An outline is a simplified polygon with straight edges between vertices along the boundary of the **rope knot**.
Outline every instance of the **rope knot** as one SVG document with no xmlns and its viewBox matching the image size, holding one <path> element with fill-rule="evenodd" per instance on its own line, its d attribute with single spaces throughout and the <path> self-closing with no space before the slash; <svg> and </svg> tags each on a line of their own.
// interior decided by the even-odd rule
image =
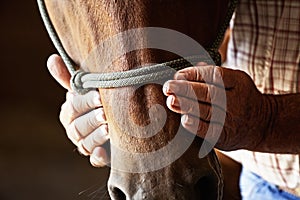
<svg viewBox="0 0 300 200">
<path fill-rule="evenodd" d="M 81 70 L 77 70 L 72 76 L 70 82 L 71 87 L 73 91 L 77 92 L 79 94 L 85 94 L 92 89 L 89 88 L 84 88 L 83 85 L 82 77 L 85 75 L 90 74 L 87 72 L 85 72 Z"/>
</svg>

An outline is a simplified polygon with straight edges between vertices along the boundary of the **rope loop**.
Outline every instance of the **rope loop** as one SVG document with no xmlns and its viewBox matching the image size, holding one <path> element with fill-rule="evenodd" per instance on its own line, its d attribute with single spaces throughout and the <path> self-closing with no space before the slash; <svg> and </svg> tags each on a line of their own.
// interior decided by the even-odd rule
<svg viewBox="0 0 300 200">
<path fill-rule="evenodd" d="M 83 86 L 82 77 L 87 74 L 90 74 L 87 72 L 85 72 L 81 70 L 77 70 L 79 71 L 75 71 L 72 75 L 70 81 L 71 89 L 77 93 L 80 94 L 85 94 L 91 90 L 91 88 L 84 88 Z"/>
</svg>

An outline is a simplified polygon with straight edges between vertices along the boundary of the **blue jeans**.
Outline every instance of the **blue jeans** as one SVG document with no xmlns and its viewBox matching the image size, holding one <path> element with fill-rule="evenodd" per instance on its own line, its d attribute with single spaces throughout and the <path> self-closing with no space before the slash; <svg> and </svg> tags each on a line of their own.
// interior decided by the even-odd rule
<svg viewBox="0 0 300 200">
<path fill-rule="evenodd" d="M 279 189 L 276 185 L 269 183 L 263 179 L 259 176 L 245 169 L 243 169 L 241 173 L 240 180 L 240 187 L 242 198 L 244 200 L 300 200 L 300 198 Z"/>
</svg>

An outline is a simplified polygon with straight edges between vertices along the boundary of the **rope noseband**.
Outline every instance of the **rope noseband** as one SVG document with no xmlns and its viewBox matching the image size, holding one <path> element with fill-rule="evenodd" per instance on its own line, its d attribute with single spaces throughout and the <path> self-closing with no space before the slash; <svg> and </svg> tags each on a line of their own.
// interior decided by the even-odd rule
<svg viewBox="0 0 300 200">
<path fill-rule="evenodd" d="M 163 63 L 135 69 L 120 72 L 104 73 L 89 73 L 81 71 L 76 71 L 71 81 L 72 87 L 80 91 L 87 92 L 89 88 L 113 88 L 129 86 L 151 83 L 155 83 L 172 79 L 175 72 L 181 69 L 191 66 L 195 64 L 200 60 L 207 63 L 212 64 L 211 59 L 208 59 L 208 56 L 191 56 Z"/>
</svg>

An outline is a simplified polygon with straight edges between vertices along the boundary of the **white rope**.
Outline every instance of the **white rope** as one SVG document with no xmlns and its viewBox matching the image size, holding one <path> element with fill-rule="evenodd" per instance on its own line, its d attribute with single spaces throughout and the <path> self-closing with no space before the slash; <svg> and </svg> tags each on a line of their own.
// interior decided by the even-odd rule
<svg viewBox="0 0 300 200">
<path fill-rule="evenodd" d="M 160 83 L 164 82 L 173 78 L 174 73 L 178 70 L 191 66 L 195 65 L 198 61 L 206 62 L 211 65 L 213 61 L 210 59 L 209 55 L 199 56 L 192 56 L 175 60 L 168 62 L 140 68 L 126 71 L 119 72 L 105 73 L 91 73 L 79 71 L 73 75 L 72 82 L 72 87 L 77 91 L 81 93 L 86 93 L 89 89 L 104 88 L 111 88 L 131 86 L 136 85 L 140 85 L 150 83 Z"/>
<path fill-rule="evenodd" d="M 64 49 L 54 28 L 50 20 L 49 15 L 46 8 L 45 4 L 43 0 L 37 0 L 38 5 L 41 16 L 47 31 L 55 47 L 62 58 L 67 67 L 70 74 L 72 75 L 74 74 L 76 70 L 73 64 L 73 63 Z"/>
</svg>

